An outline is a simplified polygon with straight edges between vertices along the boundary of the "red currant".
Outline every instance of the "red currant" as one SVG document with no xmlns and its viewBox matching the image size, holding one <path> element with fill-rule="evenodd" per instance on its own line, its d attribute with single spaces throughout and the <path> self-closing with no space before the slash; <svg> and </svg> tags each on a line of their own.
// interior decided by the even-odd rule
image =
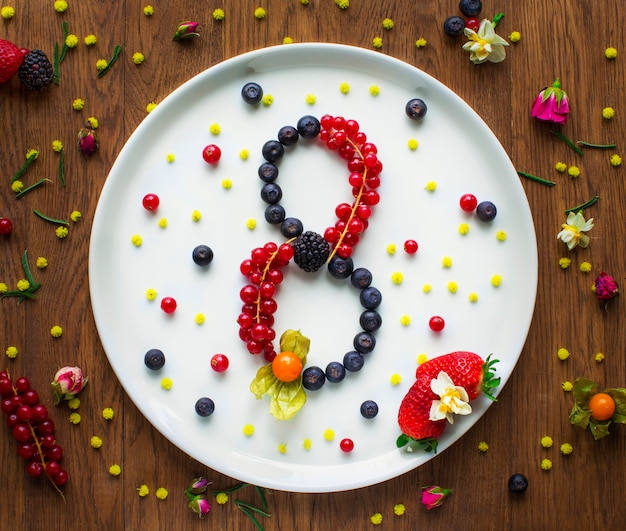
<svg viewBox="0 0 626 531">
<path fill-rule="evenodd" d="M 15 388 L 18 393 L 24 393 L 30 389 L 30 383 L 28 379 L 24 377 L 19 377 L 15 382 Z"/>
<path fill-rule="evenodd" d="M 19 442 L 28 442 L 32 441 L 32 434 L 30 429 L 28 425 L 23 423 L 19 423 L 13 427 L 12 433 L 14 438 Z"/>
<path fill-rule="evenodd" d="M 33 416 L 33 412 L 31 407 L 26 405 L 22 405 L 17 408 L 16 413 L 17 416 L 19 420 L 23 422 L 27 422 L 31 420 Z"/>
<path fill-rule="evenodd" d="M 26 469 L 29 476 L 35 478 L 39 477 L 43 474 L 44 470 L 44 467 L 41 462 L 35 461 L 33 461 L 28 464 Z"/>
<path fill-rule="evenodd" d="M 47 407 L 43 404 L 37 404 L 32 407 L 32 421 L 36 423 L 44 421 L 48 416 L 48 412 Z"/>
<path fill-rule="evenodd" d="M 439 332 L 442 331 L 445 326 L 445 322 L 443 318 L 439 316 L 434 316 L 430 318 L 429 322 L 429 326 L 431 330 L 435 332 Z"/>
<path fill-rule="evenodd" d="M 53 435 L 54 433 L 54 422 L 50 419 L 48 418 L 37 425 L 37 431 L 40 435 L 44 436 L 47 435 Z"/>
<path fill-rule="evenodd" d="M 258 290 L 255 286 L 251 285 L 247 285 L 240 289 L 240 297 L 243 302 L 247 304 L 251 304 L 257 301 L 258 294 Z"/>
<path fill-rule="evenodd" d="M 37 404 L 39 400 L 39 396 L 36 390 L 32 389 L 28 389 L 23 395 L 23 400 L 24 404 L 31 406 L 33 406 Z"/>
<path fill-rule="evenodd" d="M 29 460 L 33 458 L 36 454 L 36 446 L 32 443 L 20 443 L 18 446 L 18 454 L 21 458 L 25 460 Z"/>
<path fill-rule="evenodd" d="M 63 455 L 63 451 L 60 445 L 54 445 L 53 446 L 45 451 L 46 458 L 49 460 L 54 461 L 59 461 L 62 459 Z"/>
<path fill-rule="evenodd" d="M 221 149 L 217 145 L 213 144 L 209 144 L 203 149 L 202 154 L 204 160 L 209 164 L 215 164 L 220 160 L 221 156 Z"/>
<path fill-rule="evenodd" d="M 162 310 L 167 314 L 171 314 L 175 311 L 177 307 L 177 303 L 175 299 L 171 297 L 164 297 L 161 301 L 160 305 Z"/>
<path fill-rule="evenodd" d="M 404 241 L 404 250 L 407 254 L 412 255 L 416 253 L 418 249 L 418 244 L 415 240 L 411 239 Z"/>
<path fill-rule="evenodd" d="M 219 353 L 212 356 L 211 361 L 211 368 L 216 372 L 223 372 L 227 370 L 229 365 L 229 361 L 228 357 L 224 354 Z"/>
<path fill-rule="evenodd" d="M 466 20 L 465 24 L 466 28 L 470 29 L 477 32 L 480 26 L 480 20 L 476 17 L 471 17 Z"/>
<path fill-rule="evenodd" d="M 46 473 L 51 477 L 55 476 L 57 474 L 61 471 L 61 467 L 59 463 L 55 461 L 51 461 L 47 463 L 46 462 L 45 469 Z"/>
<path fill-rule="evenodd" d="M 462 210 L 466 212 L 472 212 L 476 209 L 478 202 L 476 197 L 472 194 L 467 193 L 461 196 L 459 203 Z"/>
<path fill-rule="evenodd" d="M 340 441 L 340 448 L 343 452 L 347 453 L 351 452 L 354 448 L 354 443 L 351 439 L 347 438 L 345 438 Z"/>
<path fill-rule="evenodd" d="M 11 220 L 8 218 L 0 217 L 0 234 L 3 235 L 9 235 L 12 231 L 13 226 Z"/>
<path fill-rule="evenodd" d="M 156 194 L 150 193 L 144 196 L 142 203 L 144 208 L 149 211 L 153 211 L 157 209 L 160 203 L 160 199 Z"/>
<path fill-rule="evenodd" d="M 62 469 L 52 477 L 53 482 L 58 486 L 62 486 L 66 484 L 68 480 L 68 472 Z"/>
</svg>

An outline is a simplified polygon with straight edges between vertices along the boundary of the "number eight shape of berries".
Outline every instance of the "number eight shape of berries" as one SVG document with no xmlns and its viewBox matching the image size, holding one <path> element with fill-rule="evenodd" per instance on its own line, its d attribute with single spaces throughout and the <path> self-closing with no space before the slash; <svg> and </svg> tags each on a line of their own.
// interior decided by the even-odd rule
<svg viewBox="0 0 626 531">
<path fill-rule="evenodd" d="M 261 197 L 267 205 L 264 218 L 271 224 L 278 226 L 282 235 L 288 240 L 281 245 L 269 242 L 252 250 L 249 258 L 241 262 L 240 271 L 250 281 L 239 291 L 243 306 L 237 321 L 240 327 L 239 335 L 252 355 L 263 354 L 266 361 L 271 362 L 276 356 L 273 342 L 276 336 L 273 326 L 275 313 L 278 307 L 275 297 L 278 285 L 283 281 L 283 269 L 292 259 L 300 268 L 312 274 L 326 264 L 330 275 L 338 279 L 350 279 L 352 286 L 359 290 L 359 297 L 363 310 L 359 319 L 362 330 L 353 339 L 353 350 L 345 354 L 342 363 L 332 360 L 324 371 L 318 366 L 309 366 L 302 372 L 303 386 L 308 390 L 318 390 L 326 380 L 335 383 L 344 379 L 346 371 L 355 372 L 362 368 L 365 354 L 371 353 L 375 346 L 374 332 L 382 325 L 382 319 L 377 309 L 383 299 L 380 291 L 371 285 L 372 275 L 367 268 L 355 268 L 351 256 L 362 235 L 367 228 L 372 209 L 379 201 L 378 189 L 382 164 L 378 159 L 376 146 L 369 142 L 356 121 L 325 115 L 319 120 L 312 116 L 302 116 L 296 126 L 283 126 L 278 133 L 278 140 L 269 140 L 263 145 L 262 152 L 265 162 L 260 165 L 258 174 L 262 182 Z M 339 204 L 335 210 L 337 221 L 322 234 L 311 231 L 305 231 L 301 219 L 287 216 L 281 204 L 282 190 L 276 181 L 279 171 L 276 164 L 285 152 L 285 148 L 296 144 L 300 138 L 312 141 L 316 139 L 347 162 L 353 201 Z"/>
</svg>

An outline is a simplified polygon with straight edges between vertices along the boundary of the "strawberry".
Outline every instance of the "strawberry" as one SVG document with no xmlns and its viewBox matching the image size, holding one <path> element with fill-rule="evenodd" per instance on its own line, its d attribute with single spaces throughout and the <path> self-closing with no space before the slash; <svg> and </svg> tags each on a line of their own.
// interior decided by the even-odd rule
<svg viewBox="0 0 626 531">
<path fill-rule="evenodd" d="M 416 381 L 409 390 L 401 403 L 398 414 L 398 423 L 402 432 L 397 441 L 397 446 L 401 447 L 413 440 L 417 441 L 422 448 L 428 451 L 436 451 L 437 441 L 445 429 L 446 424 L 445 420 L 430 421 L 430 410 L 432 402 L 440 398 L 431 390 L 431 382 L 436 379 L 440 372 L 445 372 L 457 386 L 462 386 L 466 391 L 470 401 L 476 399 L 482 391 L 491 399 L 496 400 L 491 391 L 499 384 L 501 378 L 494 378 L 493 365 L 499 360 L 490 360 L 489 356 L 486 361 L 476 354 L 469 352 L 457 351 L 430 360 L 420 365 L 416 371 Z"/>
<path fill-rule="evenodd" d="M 22 63 L 25 55 L 23 50 L 21 50 L 11 42 L 6 40 L 0 39 L 0 84 L 8 81 L 16 74 Z"/>
</svg>

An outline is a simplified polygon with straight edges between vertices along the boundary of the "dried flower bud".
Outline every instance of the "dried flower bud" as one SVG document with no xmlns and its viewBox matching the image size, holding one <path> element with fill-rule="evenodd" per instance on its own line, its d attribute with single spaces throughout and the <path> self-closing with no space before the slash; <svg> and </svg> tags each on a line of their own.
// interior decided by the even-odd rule
<svg viewBox="0 0 626 531">
<path fill-rule="evenodd" d="M 196 31 L 198 24 L 197 22 L 190 21 L 186 21 L 179 24 L 173 38 L 175 40 L 187 39 L 199 36 L 199 35 Z"/>
<path fill-rule="evenodd" d="M 433 485 L 431 486 L 423 487 L 422 492 L 421 499 L 421 503 L 429 510 L 442 505 L 445 499 L 450 493 L 451 491 L 448 489 Z"/>
<path fill-rule="evenodd" d="M 84 155 L 92 155 L 98 149 L 99 145 L 97 136 L 94 130 L 85 128 L 82 128 L 78 134 L 78 146 L 81 151 Z"/>
</svg>

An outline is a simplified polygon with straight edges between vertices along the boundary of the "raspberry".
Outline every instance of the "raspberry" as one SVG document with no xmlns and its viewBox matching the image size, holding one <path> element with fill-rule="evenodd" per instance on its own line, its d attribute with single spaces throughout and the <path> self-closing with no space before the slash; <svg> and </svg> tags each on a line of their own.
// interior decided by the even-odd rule
<svg viewBox="0 0 626 531">
<path fill-rule="evenodd" d="M 38 91 L 47 87 L 52 83 L 54 74 L 52 65 L 46 55 L 42 50 L 34 49 L 29 52 L 25 57 L 18 71 L 18 77 L 23 84 L 29 89 Z"/>
<path fill-rule="evenodd" d="M 294 252 L 294 262 L 303 270 L 309 272 L 314 272 L 324 265 L 330 253 L 330 246 L 323 236 L 313 231 L 306 231 L 293 242 Z"/>
</svg>

